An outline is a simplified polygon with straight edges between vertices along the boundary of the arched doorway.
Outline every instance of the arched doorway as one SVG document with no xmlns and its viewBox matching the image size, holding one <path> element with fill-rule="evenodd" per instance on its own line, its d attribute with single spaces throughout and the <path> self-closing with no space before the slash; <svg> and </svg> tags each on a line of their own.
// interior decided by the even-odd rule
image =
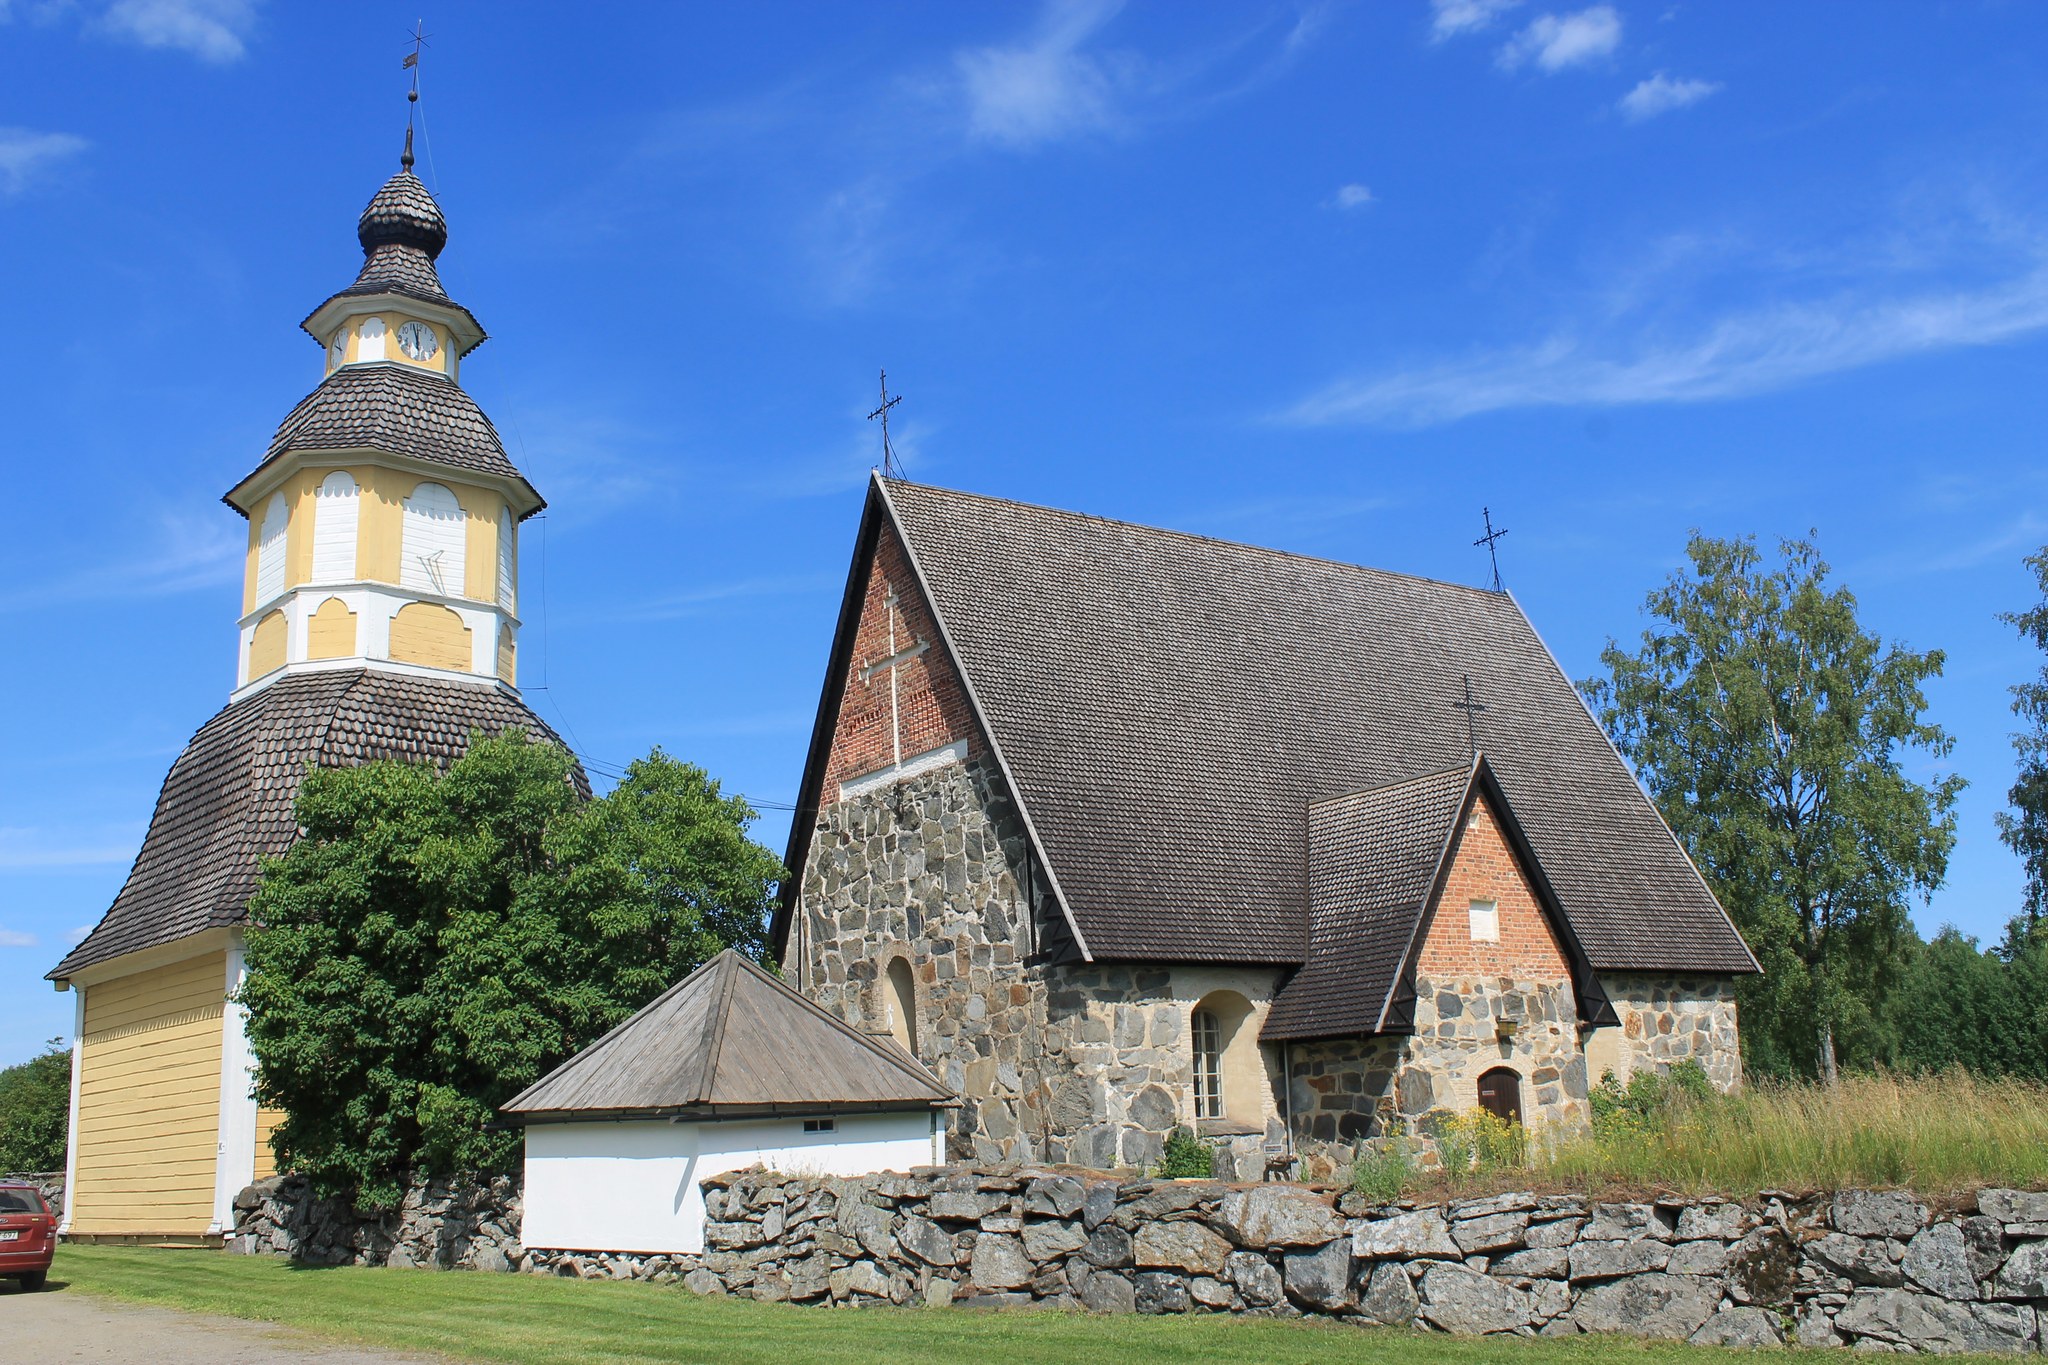
<svg viewBox="0 0 2048 1365">
<path fill-rule="evenodd" d="M 1477 1093 L 1480 1107 L 1508 1124 L 1521 1124 L 1523 1120 L 1520 1075 L 1510 1067 L 1496 1067 L 1485 1072 L 1478 1079 Z"/>
</svg>

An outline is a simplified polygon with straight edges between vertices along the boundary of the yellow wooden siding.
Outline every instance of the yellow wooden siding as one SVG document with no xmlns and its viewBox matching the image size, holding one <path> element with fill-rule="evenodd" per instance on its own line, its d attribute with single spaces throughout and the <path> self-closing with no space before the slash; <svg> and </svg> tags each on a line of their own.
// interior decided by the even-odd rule
<svg viewBox="0 0 2048 1365">
<path fill-rule="evenodd" d="M 212 1218 L 219 1117 L 219 1095 L 225 980 L 225 955 L 217 952 L 88 987 L 80 1073 L 76 1187 L 72 1191 L 72 1232 L 84 1235 L 194 1236 L 204 1234 Z"/>
<path fill-rule="evenodd" d="M 470 671 L 473 664 L 471 633 L 459 614 L 449 608 L 430 603 L 414 602 L 403 606 L 393 617 L 389 629 L 390 657 L 395 660 L 450 670 Z"/>
<path fill-rule="evenodd" d="M 286 661 L 288 622 L 281 611 L 273 610 L 260 620 L 252 633 L 249 649 L 249 677 L 252 681 L 282 667 Z"/>
<path fill-rule="evenodd" d="M 308 623 L 308 658 L 314 660 L 349 657 L 357 653 L 357 624 L 355 615 L 341 598 L 331 597 L 323 601 Z"/>
<path fill-rule="evenodd" d="M 275 1159 L 270 1143 L 272 1133 L 285 1117 L 282 1111 L 258 1108 L 256 1119 L 256 1141 L 253 1180 L 263 1180 L 276 1173 Z"/>
</svg>

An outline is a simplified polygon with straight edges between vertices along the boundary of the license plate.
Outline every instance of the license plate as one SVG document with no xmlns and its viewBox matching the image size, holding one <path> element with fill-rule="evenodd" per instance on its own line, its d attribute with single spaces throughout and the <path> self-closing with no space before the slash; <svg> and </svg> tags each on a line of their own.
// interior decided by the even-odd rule
<svg viewBox="0 0 2048 1365">
<path fill-rule="evenodd" d="M 21 1235 L 20 1230 L 0 1230 L 0 1242 L 18 1240 Z"/>
</svg>

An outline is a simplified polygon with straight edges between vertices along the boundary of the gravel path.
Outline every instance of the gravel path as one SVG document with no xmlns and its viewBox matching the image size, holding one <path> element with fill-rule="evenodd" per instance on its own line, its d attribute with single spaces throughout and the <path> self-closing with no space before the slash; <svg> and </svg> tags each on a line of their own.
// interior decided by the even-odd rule
<svg viewBox="0 0 2048 1365">
<path fill-rule="evenodd" d="M 443 1365 L 446 1359 L 329 1343 L 291 1330 L 248 1321 L 130 1304 L 54 1288 L 36 1293 L 24 1293 L 10 1281 L 0 1288 L 0 1358 L 25 1361 L 146 1362 L 150 1365 L 264 1365 L 268 1362 L 321 1362 L 325 1365 Z"/>
</svg>

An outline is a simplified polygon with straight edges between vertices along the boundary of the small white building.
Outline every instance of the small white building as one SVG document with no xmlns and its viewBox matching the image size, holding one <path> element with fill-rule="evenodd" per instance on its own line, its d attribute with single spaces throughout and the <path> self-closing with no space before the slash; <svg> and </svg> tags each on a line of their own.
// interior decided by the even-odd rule
<svg viewBox="0 0 2048 1365">
<path fill-rule="evenodd" d="M 712 1175 L 759 1166 L 791 1173 L 854 1175 L 939 1163 L 944 1135 L 937 1110 L 953 1101 L 944 1086 L 895 1042 L 859 1033 L 729 949 L 501 1108 L 508 1121 L 526 1125 L 523 1244 L 542 1249 L 652 1253 L 702 1252 L 704 1207 L 700 1182 Z"/>
</svg>

